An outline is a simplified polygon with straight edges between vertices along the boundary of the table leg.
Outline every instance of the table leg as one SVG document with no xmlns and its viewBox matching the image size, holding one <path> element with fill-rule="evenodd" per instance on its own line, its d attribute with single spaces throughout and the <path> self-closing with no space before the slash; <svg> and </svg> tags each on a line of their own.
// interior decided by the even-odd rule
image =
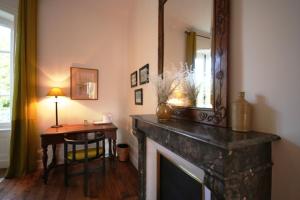
<svg viewBox="0 0 300 200">
<path fill-rule="evenodd" d="M 46 145 L 42 147 L 43 149 L 43 156 L 42 160 L 43 160 L 44 173 L 43 175 L 44 183 L 47 184 L 49 171 L 56 166 L 56 144 L 54 144 L 52 145 L 53 155 L 52 160 L 49 166 L 48 165 L 48 145 Z"/>
<path fill-rule="evenodd" d="M 48 167 L 47 163 L 48 159 L 48 153 L 47 155 L 48 147 L 47 149 L 48 145 L 44 145 L 46 146 L 42 146 L 43 152 L 43 158 L 42 156 L 44 170 L 43 179 L 44 179 L 44 183 L 47 184 L 48 176 Z"/>
<path fill-rule="evenodd" d="M 56 156 L 56 144 L 54 144 L 52 145 L 52 149 L 53 155 L 52 160 L 48 168 L 48 172 L 49 171 L 56 166 L 57 161 Z"/>
<path fill-rule="evenodd" d="M 109 157 L 113 156 L 112 155 L 112 147 L 111 142 L 112 144 L 112 139 L 109 138 L 108 140 L 109 146 Z"/>
<path fill-rule="evenodd" d="M 113 140 L 113 155 L 115 160 L 116 158 L 117 155 L 116 154 L 116 140 Z"/>
</svg>

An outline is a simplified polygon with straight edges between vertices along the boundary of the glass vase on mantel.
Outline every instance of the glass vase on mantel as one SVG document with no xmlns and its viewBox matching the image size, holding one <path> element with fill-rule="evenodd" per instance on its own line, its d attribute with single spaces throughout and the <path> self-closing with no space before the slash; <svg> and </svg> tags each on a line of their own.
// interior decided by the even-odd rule
<svg viewBox="0 0 300 200">
<path fill-rule="evenodd" d="M 171 117 L 172 108 L 168 103 L 164 102 L 160 103 L 159 103 L 156 110 L 156 114 L 159 121 L 166 121 L 170 119 Z"/>
<path fill-rule="evenodd" d="M 245 92 L 240 92 L 238 99 L 232 103 L 232 130 L 242 132 L 249 132 L 251 129 L 251 106 L 245 99 Z"/>
</svg>

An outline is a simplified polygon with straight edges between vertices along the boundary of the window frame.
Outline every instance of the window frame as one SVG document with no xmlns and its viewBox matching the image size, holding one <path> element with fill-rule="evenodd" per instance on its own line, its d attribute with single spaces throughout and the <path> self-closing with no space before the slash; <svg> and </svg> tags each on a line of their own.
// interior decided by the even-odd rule
<svg viewBox="0 0 300 200">
<path fill-rule="evenodd" d="M 8 13 L 9 14 L 13 16 L 13 18 L 11 19 L 5 18 L 1 16 L 0 17 L 0 26 L 6 27 L 11 29 L 11 47 L 9 51 L 2 51 L 0 50 L 1 53 L 10 53 L 10 94 L 10 100 L 11 104 L 9 105 L 12 105 L 13 95 L 13 75 L 14 67 L 15 41 L 15 15 Z M 0 122 L 0 130 L 11 130 L 12 112 L 12 106 L 10 106 L 10 121 L 8 122 Z M 4 12 L 6 12 L 5 10 Z"/>
</svg>

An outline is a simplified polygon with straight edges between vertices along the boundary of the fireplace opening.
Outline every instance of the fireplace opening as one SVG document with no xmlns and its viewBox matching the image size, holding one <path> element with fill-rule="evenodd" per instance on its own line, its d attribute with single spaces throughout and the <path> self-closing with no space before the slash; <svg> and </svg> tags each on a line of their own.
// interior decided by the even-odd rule
<svg viewBox="0 0 300 200">
<path fill-rule="evenodd" d="M 171 161 L 164 156 L 158 152 L 157 181 L 157 191 L 158 191 L 157 195 L 159 200 L 187 200 L 185 199 L 192 200 L 200 200 L 204 199 L 203 196 L 203 191 L 204 187 L 199 180 L 187 171 L 182 168 Z"/>
</svg>

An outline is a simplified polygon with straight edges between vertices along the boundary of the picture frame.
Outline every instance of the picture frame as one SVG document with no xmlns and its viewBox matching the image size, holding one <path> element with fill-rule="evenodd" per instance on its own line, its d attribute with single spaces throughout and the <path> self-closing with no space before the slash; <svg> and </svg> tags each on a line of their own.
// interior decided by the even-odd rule
<svg viewBox="0 0 300 200">
<path fill-rule="evenodd" d="M 71 67 L 70 70 L 70 96 L 72 100 L 98 100 L 98 73 L 99 73 L 98 69 L 85 68 L 77 67 Z"/>
<path fill-rule="evenodd" d="M 136 89 L 135 92 L 135 105 L 143 105 L 143 90 L 141 87 L 140 89 Z"/>
<path fill-rule="evenodd" d="M 138 80 L 137 71 L 133 71 L 135 72 L 131 73 L 130 78 L 131 84 L 131 88 L 136 87 L 138 85 L 138 81 L 137 78 Z"/>
<path fill-rule="evenodd" d="M 145 65 L 139 69 L 139 83 L 140 85 L 144 84 L 149 83 L 149 64 L 147 64 Z"/>
</svg>

